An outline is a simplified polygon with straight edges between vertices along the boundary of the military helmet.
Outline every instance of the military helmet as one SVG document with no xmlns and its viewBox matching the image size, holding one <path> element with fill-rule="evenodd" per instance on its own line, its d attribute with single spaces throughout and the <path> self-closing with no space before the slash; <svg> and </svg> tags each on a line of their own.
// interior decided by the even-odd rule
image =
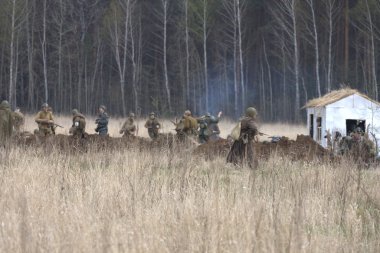
<svg viewBox="0 0 380 253">
<path fill-rule="evenodd" d="M 106 106 L 104 105 L 100 105 L 99 108 L 104 109 L 102 110 L 106 111 Z"/>
<path fill-rule="evenodd" d="M 190 110 L 186 110 L 184 113 L 185 116 L 191 116 L 191 111 Z"/>
<path fill-rule="evenodd" d="M 148 115 L 153 116 L 155 116 L 155 114 L 156 113 L 152 112 Z"/>
<path fill-rule="evenodd" d="M 41 107 L 44 108 L 48 108 L 50 106 L 46 103 L 43 103 Z"/>
<path fill-rule="evenodd" d="M 211 113 L 207 112 L 205 116 L 206 117 L 211 117 Z"/>
<path fill-rule="evenodd" d="M 74 115 L 80 114 L 79 113 L 78 109 L 73 109 L 72 112 L 73 116 Z"/>
<path fill-rule="evenodd" d="M 130 114 L 129 112 L 129 116 L 130 118 L 134 118 L 135 116 L 135 114 L 131 112 Z"/>
<path fill-rule="evenodd" d="M 246 109 L 245 116 L 248 117 L 256 118 L 257 114 L 257 112 L 255 108 L 254 107 L 250 107 Z"/>
<path fill-rule="evenodd" d="M 9 102 L 6 100 L 4 100 L 1 102 L 1 106 L 9 106 Z"/>
</svg>

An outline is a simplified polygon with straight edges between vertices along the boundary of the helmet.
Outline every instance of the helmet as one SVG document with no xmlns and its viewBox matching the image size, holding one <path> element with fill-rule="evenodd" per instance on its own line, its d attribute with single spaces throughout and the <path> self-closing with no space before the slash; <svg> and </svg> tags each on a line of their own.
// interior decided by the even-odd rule
<svg viewBox="0 0 380 253">
<path fill-rule="evenodd" d="M 99 108 L 104 109 L 102 110 L 106 111 L 106 106 L 104 105 L 100 105 Z"/>
<path fill-rule="evenodd" d="M 211 113 L 207 112 L 205 116 L 206 117 L 211 117 Z"/>
<path fill-rule="evenodd" d="M 0 105 L 1 107 L 8 108 L 10 107 L 9 102 L 7 100 L 3 100 Z"/>
<path fill-rule="evenodd" d="M 130 118 L 134 118 L 135 116 L 135 114 L 131 112 L 130 114 L 129 112 L 129 116 Z"/>
<path fill-rule="evenodd" d="M 251 107 L 250 107 L 246 109 L 245 116 L 247 117 L 256 118 L 257 114 L 257 112 L 255 108 Z"/>
<path fill-rule="evenodd" d="M 186 110 L 184 113 L 184 116 L 191 116 L 191 111 L 190 110 Z"/>
<path fill-rule="evenodd" d="M 75 115 L 79 114 L 79 111 L 77 109 L 73 109 L 72 112 L 73 115 Z"/>
<path fill-rule="evenodd" d="M 50 106 L 46 103 L 43 103 L 41 107 L 44 108 L 48 108 Z"/>
<path fill-rule="evenodd" d="M 148 115 L 153 116 L 155 116 L 155 114 L 156 113 L 152 112 Z"/>
</svg>

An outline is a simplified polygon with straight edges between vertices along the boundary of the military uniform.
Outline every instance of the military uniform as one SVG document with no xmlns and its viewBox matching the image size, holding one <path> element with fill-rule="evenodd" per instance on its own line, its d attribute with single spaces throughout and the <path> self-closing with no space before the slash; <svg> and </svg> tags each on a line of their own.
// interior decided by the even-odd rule
<svg viewBox="0 0 380 253">
<path fill-rule="evenodd" d="M 161 127 L 161 125 L 155 116 L 153 112 L 152 114 L 151 112 L 150 117 L 146 122 L 144 127 L 148 129 L 148 133 L 151 139 L 156 139 L 158 136 L 159 130 Z"/>
<path fill-rule="evenodd" d="M 18 133 L 22 132 L 24 125 L 25 121 L 25 117 L 24 116 L 20 111 L 16 110 L 13 114 L 14 126 L 15 132 Z"/>
<path fill-rule="evenodd" d="M 245 163 L 246 162 L 251 168 L 256 167 L 256 163 L 254 155 L 254 142 L 255 136 L 259 135 L 258 128 L 256 122 L 256 118 L 257 114 L 256 110 L 252 107 L 251 107 L 246 110 L 246 115 L 241 121 L 241 126 L 240 135 L 238 140 L 234 141 L 233 145 L 227 157 L 227 162 L 232 163 L 236 165 Z"/>
<path fill-rule="evenodd" d="M 182 131 L 187 135 L 197 135 L 197 132 L 198 124 L 197 120 L 190 115 L 184 115 L 182 119 L 183 123 L 183 127 Z"/>
<path fill-rule="evenodd" d="M 50 111 L 46 111 L 42 110 L 36 115 L 35 120 L 36 121 L 38 125 L 39 131 L 38 133 L 43 136 L 46 136 L 54 134 L 53 129 L 52 123 L 49 122 L 50 120 L 51 122 L 55 119 L 53 119 L 53 115 Z"/>
<path fill-rule="evenodd" d="M 219 139 L 220 130 L 218 125 L 219 121 L 219 118 L 214 117 L 209 114 L 207 114 L 205 118 L 205 122 L 207 127 L 206 132 L 206 133 L 208 140 L 215 141 Z"/>
<path fill-rule="evenodd" d="M 101 112 L 96 120 L 97 128 L 94 130 L 100 134 L 98 135 L 104 136 L 108 135 L 108 127 L 109 117 L 107 113 L 105 112 L 102 113 Z"/>
<path fill-rule="evenodd" d="M 83 138 L 84 137 L 86 124 L 85 116 L 77 111 L 79 110 L 74 109 L 72 112 L 73 116 L 73 120 L 72 118 L 73 123 L 72 127 L 71 127 L 69 132 L 74 136 Z"/>
<path fill-rule="evenodd" d="M 127 137 L 135 136 L 137 128 L 134 122 L 134 119 L 135 115 L 131 113 L 128 118 L 123 125 L 120 131 L 120 134 L 125 134 L 122 136 Z"/>
<path fill-rule="evenodd" d="M 9 103 L 7 101 L 3 101 L 0 105 L 0 143 L 3 144 L 11 137 L 13 129 L 13 118 L 12 111 L 11 111 Z"/>
</svg>

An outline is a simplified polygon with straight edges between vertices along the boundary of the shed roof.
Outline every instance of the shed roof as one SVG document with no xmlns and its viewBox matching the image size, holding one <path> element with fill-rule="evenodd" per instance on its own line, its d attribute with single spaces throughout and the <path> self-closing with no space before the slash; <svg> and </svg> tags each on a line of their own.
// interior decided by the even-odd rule
<svg viewBox="0 0 380 253">
<path fill-rule="evenodd" d="M 366 95 L 365 95 L 361 93 L 355 89 L 348 88 L 344 88 L 342 89 L 333 91 L 324 95 L 323 97 L 313 99 L 307 102 L 307 103 L 303 108 L 319 107 L 323 107 L 330 104 L 334 103 L 342 99 L 355 94 L 356 95 L 360 96 L 378 105 L 380 105 L 378 101 L 372 99 Z"/>
</svg>

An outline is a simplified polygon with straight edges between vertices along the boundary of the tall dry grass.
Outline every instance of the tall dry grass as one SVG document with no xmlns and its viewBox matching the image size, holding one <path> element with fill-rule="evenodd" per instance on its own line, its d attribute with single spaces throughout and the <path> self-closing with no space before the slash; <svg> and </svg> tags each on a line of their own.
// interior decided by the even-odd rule
<svg viewBox="0 0 380 253">
<path fill-rule="evenodd" d="M 349 162 L 338 165 L 330 164 L 294 162 L 276 157 L 266 162 L 262 161 L 256 171 L 227 165 L 222 158 L 210 162 L 193 156 L 189 152 L 177 151 L 173 153 L 165 149 L 153 152 L 134 150 L 121 150 L 112 153 L 106 150 L 92 150 L 85 154 L 71 155 L 56 149 L 47 150 L 18 147 L 12 147 L 8 150 L 1 150 L 0 165 L 0 252 L 380 252 L 380 194 L 378 187 L 380 175 L 377 169 L 359 170 Z"/>
</svg>

